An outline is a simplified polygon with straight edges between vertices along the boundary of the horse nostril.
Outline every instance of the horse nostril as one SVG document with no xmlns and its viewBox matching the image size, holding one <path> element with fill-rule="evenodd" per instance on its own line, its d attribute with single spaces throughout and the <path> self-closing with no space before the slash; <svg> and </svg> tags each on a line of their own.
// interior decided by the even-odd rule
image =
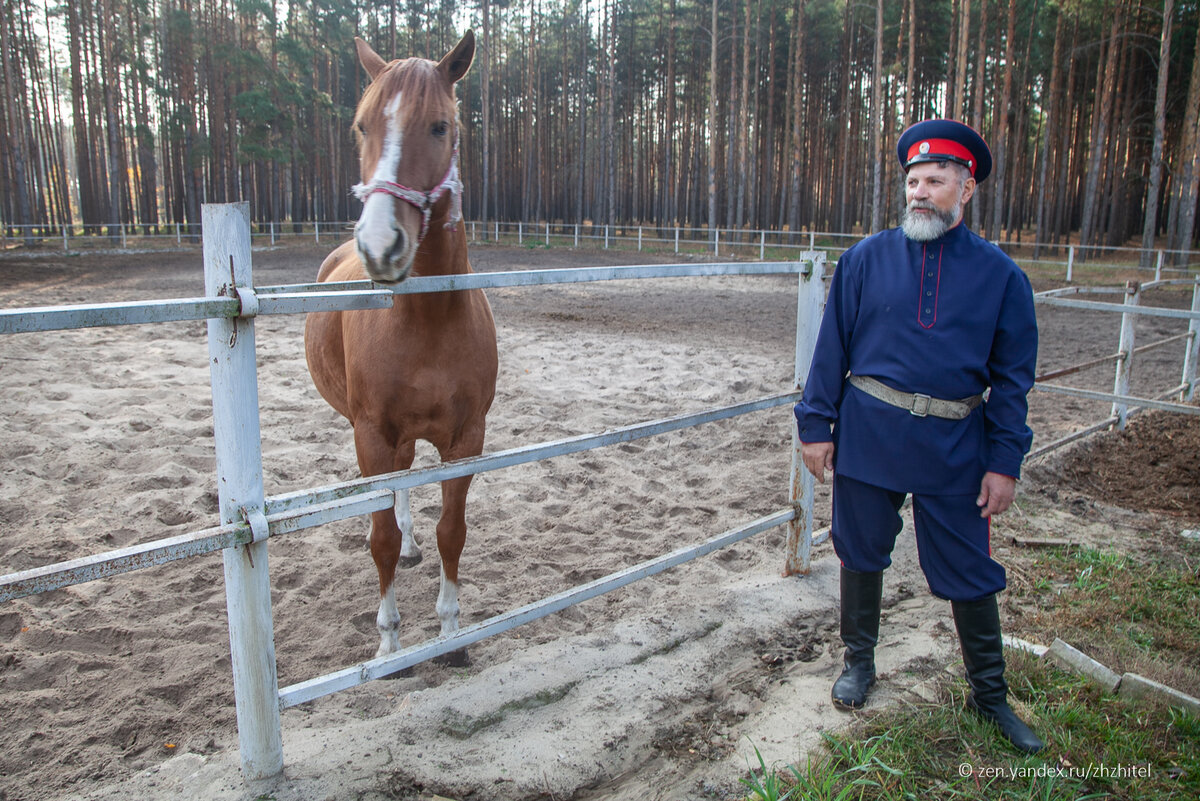
<svg viewBox="0 0 1200 801">
<path fill-rule="evenodd" d="M 397 229 L 395 238 L 391 246 L 385 255 L 385 259 L 389 262 L 394 262 L 399 260 L 406 247 L 406 233 L 401 229 Z"/>
</svg>

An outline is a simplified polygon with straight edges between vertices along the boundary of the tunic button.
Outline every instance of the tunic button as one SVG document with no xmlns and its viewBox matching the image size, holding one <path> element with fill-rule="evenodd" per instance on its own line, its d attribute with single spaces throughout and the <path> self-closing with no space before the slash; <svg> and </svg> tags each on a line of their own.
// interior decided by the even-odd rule
<svg viewBox="0 0 1200 801">
<path fill-rule="evenodd" d="M 935 274 L 931 271 L 929 272 L 927 272 L 927 277 L 933 277 L 934 275 Z"/>
<path fill-rule="evenodd" d="M 928 307 L 927 306 L 924 310 L 924 311 L 926 314 L 930 314 L 931 313 L 931 309 Z"/>
<path fill-rule="evenodd" d="M 925 295 L 928 297 L 931 297 L 933 293 L 931 292 L 933 291 L 926 291 Z"/>
</svg>

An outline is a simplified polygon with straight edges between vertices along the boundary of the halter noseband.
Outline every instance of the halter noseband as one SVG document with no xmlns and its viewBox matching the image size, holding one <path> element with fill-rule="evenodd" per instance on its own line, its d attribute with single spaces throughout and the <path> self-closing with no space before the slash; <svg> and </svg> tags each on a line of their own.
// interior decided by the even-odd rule
<svg viewBox="0 0 1200 801">
<path fill-rule="evenodd" d="M 379 179 L 372 180 L 369 184 L 360 183 L 352 187 L 352 192 L 360 201 L 365 203 L 367 198 L 374 193 L 381 192 L 406 202 L 417 208 L 422 213 L 422 226 L 418 240 L 418 244 L 424 239 L 428 231 L 433 206 L 448 189 L 452 195 L 451 210 L 444 228 L 452 231 L 456 229 L 456 223 L 462 219 L 461 202 L 463 185 L 459 177 L 458 167 L 459 155 L 459 128 L 455 125 L 455 142 L 449 168 L 445 176 L 438 186 L 428 192 L 414 189 L 395 182 Z"/>
</svg>

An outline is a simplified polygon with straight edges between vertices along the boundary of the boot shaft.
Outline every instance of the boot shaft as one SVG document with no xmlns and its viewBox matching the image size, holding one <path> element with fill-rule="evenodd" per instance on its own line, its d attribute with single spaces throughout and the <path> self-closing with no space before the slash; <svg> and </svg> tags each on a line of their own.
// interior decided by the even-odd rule
<svg viewBox="0 0 1200 801">
<path fill-rule="evenodd" d="M 868 661 L 873 663 L 873 654 L 878 638 L 881 609 L 882 581 L 882 572 L 862 573 L 851 571 L 843 567 L 841 571 L 840 614 L 841 636 L 846 648 L 846 659 L 847 663 Z"/>
<path fill-rule="evenodd" d="M 1004 677 L 1005 665 L 1003 653 L 1003 641 L 997 601 L 994 595 L 977 601 L 965 602 L 952 602 L 953 615 L 960 642 L 965 668 L 975 703 L 985 708 L 995 704 L 1005 703 L 1008 688 Z"/>
</svg>

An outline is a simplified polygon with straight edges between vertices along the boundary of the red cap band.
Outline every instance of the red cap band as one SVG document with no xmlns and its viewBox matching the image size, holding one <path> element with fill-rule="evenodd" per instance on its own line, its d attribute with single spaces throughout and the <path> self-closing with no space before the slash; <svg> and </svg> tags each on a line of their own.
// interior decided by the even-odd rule
<svg viewBox="0 0 1200 801">
<path fill-rule="evenodd" d="M 925 160 L 951 159 L 963 163 L 974 176 L 976 162 L 971 152 L 964 146 L 957 141 L 946 139 L 925 139 L 919 141 L 908 150 L 906 165 L 912 163 L 914 158 L 920 157 Z"/>
</svg>

